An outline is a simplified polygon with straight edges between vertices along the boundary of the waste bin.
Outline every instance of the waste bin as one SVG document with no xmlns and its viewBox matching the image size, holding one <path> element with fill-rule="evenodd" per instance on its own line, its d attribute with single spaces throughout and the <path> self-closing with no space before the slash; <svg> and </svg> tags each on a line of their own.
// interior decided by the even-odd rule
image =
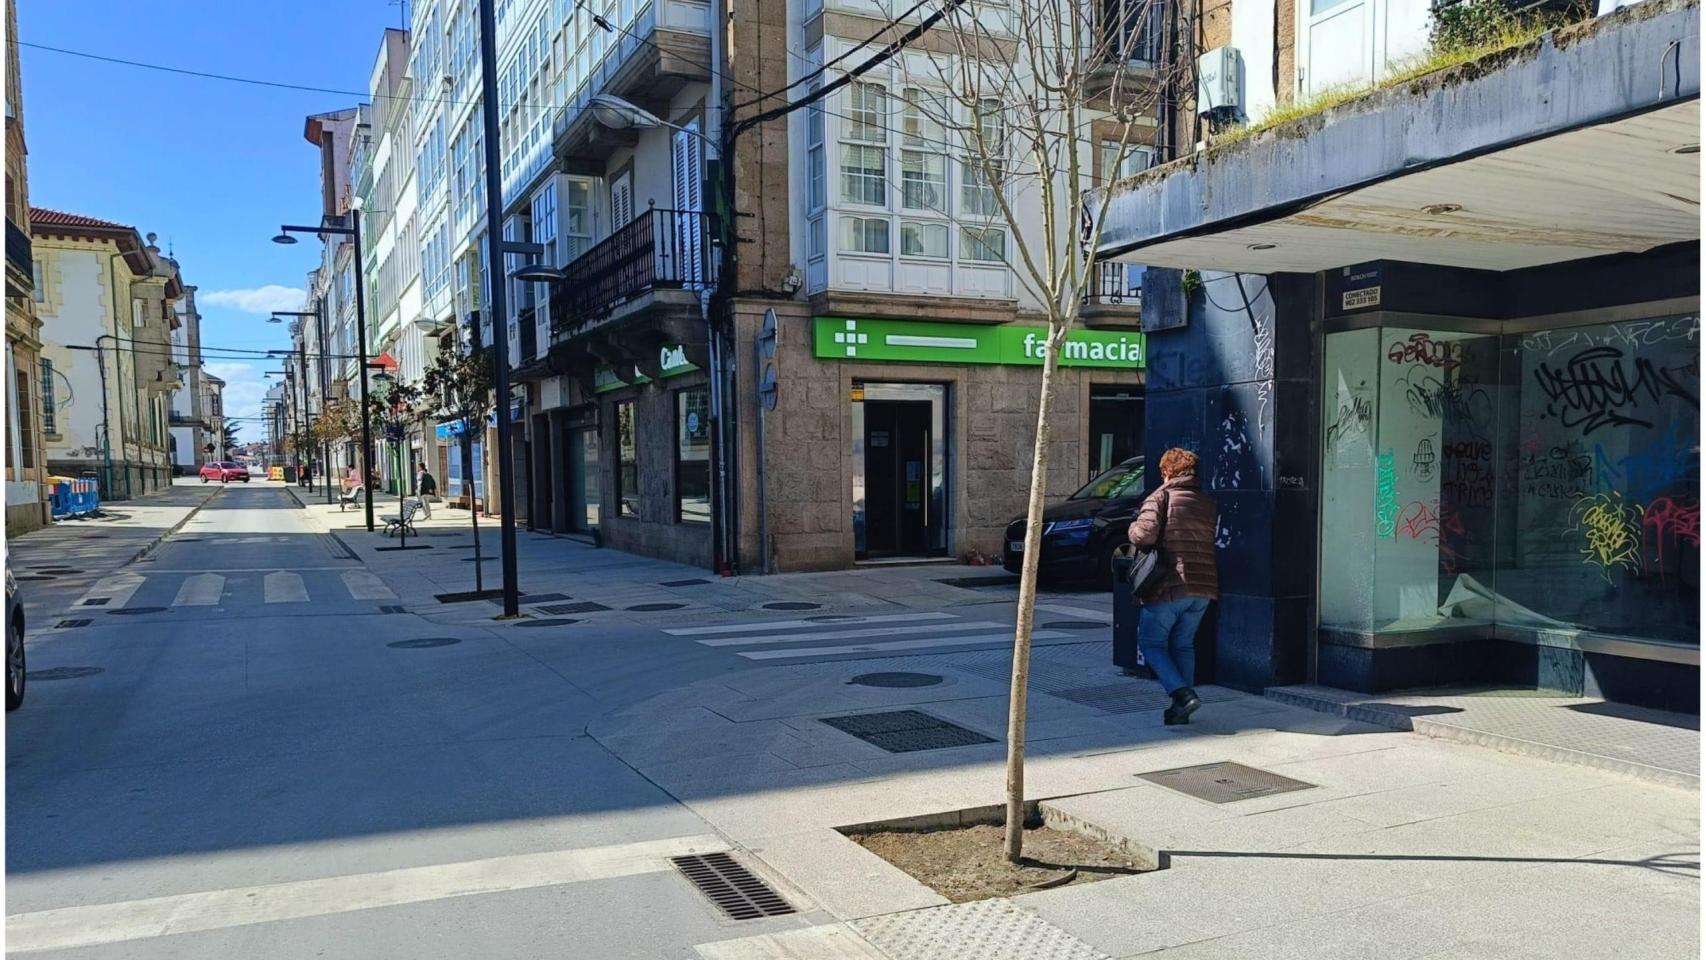
<svg viewBox="0 0 1706 960">
<path fill-rule="evenodd" d="M 287 483 L 294 483 L 296 479 L 297 468 L 292 465 L 285 465 L 282 471 L 282 479 Z"/>
<path fill-rule="evenodd" d="M 1146 665 L 1137 644 L 1137 634 L 1141 608 L 1132 595 L 1127 580 L 1133 560 L 1129 546 L 1123 546 L 1116 551 L 1112 564 L 1113 622 L 1112 655 L 1113 663 L 1128 674 L 1143 677 L 1153 677 L 1153 673 Z"/>
</svg>

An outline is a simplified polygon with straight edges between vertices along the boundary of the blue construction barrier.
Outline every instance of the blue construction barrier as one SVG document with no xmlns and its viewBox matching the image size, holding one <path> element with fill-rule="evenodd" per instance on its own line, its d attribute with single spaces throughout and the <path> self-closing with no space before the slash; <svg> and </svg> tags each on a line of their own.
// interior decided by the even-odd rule
<svg viewBox="0 0 1706 960">
<path fill-rule="evenodd" d="M 50 502 L 52 519 L 59 520 L 89 515 L 99 511 L 98 482 L 93 478 L 76 479 L 64 477 L 50 477 L 49 481 L 51 485 Z"/>
</svg>

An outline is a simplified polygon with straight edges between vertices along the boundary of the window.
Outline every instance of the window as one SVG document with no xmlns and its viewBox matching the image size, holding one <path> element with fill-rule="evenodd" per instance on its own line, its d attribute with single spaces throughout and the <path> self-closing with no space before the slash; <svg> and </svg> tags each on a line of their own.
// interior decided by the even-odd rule
<svg viewBox="0 0 1706 960">
<path fill-rule="evenodd" d="M 34 301 L 38 303 L 44 302 L 45 298 L 42 264 L 40 259 L 34 259 L 32 263 L 33 293 Z"/>
<path fill-rule="evenodd" d="M 901 256 L 944 258 L 948 257 L 948 225 L 937 223 L 925 223 L 902 221 L 900 225 L 900 252 Z"/>
<path fill-rule="evenodd" d="M 992 217 L 1001 214 L 997 196 L 997 183 L 1003 172 L 999 161 L 990 161 L 989 166 L 994 176 L 993 180 L 977 160 L 965 162 L 962 171 L 962 185 L 961 212 L 969 216 Z"/>
<path fill-rule="evenodd" d="M 845 202 L 876 206 L 886 206 L 886 151 L 884 147 L 843 144 L 842 149 L 842 197 Z"/>
<path fill-rule="evenodd" d="M 903 91 L 902 139 L 904 144 L 912 147 L 939 148 L 944 145 L 942 123 L 947 114 L 946 102 L 940 94 L 913 87 Z"/>
<path fill-rule="evenodd" d="M 807 108 L 808 211 L 822 210 L 827 201 L 825 179 L 824 126 L 822 108 L 814 103 Z M 815 94 L 820 85 L 813 82 L 807 92 L 808 96 Z"/>
<path fill-rule="evenodd" d="M 571 262 L 591 246 L 593 230 L 592 219 L 592 187 L 590 181 L 574 179 L 566 181 L 563 199 L 564 211 L 564 230 L 562 256 L 559 266 Z"/>
<path fill-rule="evenodd" d="M 57 433 L 56 424 L 56 407 L 54 393 L 53 368 L 51 359 L 43 357 L 40 362 L 41 368 L 41 398 L 43 431 L 50 434 Z"/>
<path fill-rule="evenodd" d="M 943 211 L 946 182 L 945 159 L 941 154 L 910 150 L 901 150 L 902 187 L 902 205 L 905 209 Z"/>
<path fill-rule="evenodd" d="M 983 227 L 961 226 L 961 258 L 968 260 L 990 262 L 1006 262 L 1006 230 L 993 227 Z"/>
<path fill-rule="evenodd" d="M 890 253 L 889 230 L 889 220 L 882 218 L 842 217 L 841 221 L 843 225 L 841 250 L 849 252 L 885 254 Z"/>
<path fill-rule="evenodd" d="M 635 402 L 623 401 L 616 404 L 618 455 L 618 515 L 624 517 L 639 517 L 639 489 L 635 413 Z"/>
<path fill-rule="evenodd" d="M 710 519 L 709 434 L 708 394 L 704 387 L 676 392 L 676 521 L 687 523 L 708 523 Z"/>
<path fill-rule="evenodd" d="M 21 469 L 31 469 L 35 466 L 34 451 L 34 431 L 30 428 L 34 420 L 32 410 L 30 382 L 29 372 L 25 369 L 14 369 L 15 399 L 18 422 L 19 457 L 18 464 Z"/>
<path fill-rule="evenodd" d="M 611 226 L 612 232 L 627 224 L 633 217 L 633 193 L 631 172 L 625 172 L 610 183 Z"/>
<path fill-rule="evenodd" d="M 844 139 L 873 143 L 887 143 L 885 89 L 881 84 L 869 83 L 853 83 L 849 90 L 849 105 Z"/>
<path fill-rule="evenodd" d="M 990 154 L 998 156 L 1003 153 L 1005 144 L 1005 127 L 1000 100 L 992 98 L 979 99 L 977 111 L 978 115 L 978 124 L 984 149 Z"/>
<path fill-rule="evenodd" d="M 1104 183 L 1116 182 L 1127 179 L 1152 166 L 1154 162 L 1154 149 L 1147 146 L 1128 144 L 1123 147 L 1125 156 L 1121 159 L 1122 145 L 1117 141 L 1103 141 L 1101 148 L 1101 176 Z"/>
</svg>

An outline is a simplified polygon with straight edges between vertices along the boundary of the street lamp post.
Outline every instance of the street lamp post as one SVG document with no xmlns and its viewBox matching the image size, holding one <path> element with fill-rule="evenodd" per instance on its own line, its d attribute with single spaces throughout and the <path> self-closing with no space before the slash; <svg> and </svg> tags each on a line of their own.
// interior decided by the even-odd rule
<svg viewBox="0 0 1706 960">
<path fill-rule="evenodd" d="M 332 225 L 324 222 L 319 226 L 282 225 L 279 235 L 273 238 L 275 243 L 292 244 L 297 242 L 292 233 L 329 234 L 352 237 L 354 245 L 353 255 L 356 272 L 355 293 L 360 378 L 359 395 L 361 415 L 362 481 L 366 529 L 371 532 L 374 528 L 372 477 L 372 443 L 369 416 L 369 387 L 365 314 L 364 281 L 361 274 L 363 261 L 360 227 L 360 197 L 351 200 L 350 226 Z M 500 416 L 500 443 L 507 434 L 502 428 L 505 422 Z M 505 544 L 513 549 L 513 525 L 508 528 L 511 538 Z M 488 125 L 495 119 L 495 111 L 485 111 L 489 116 Z M 513 558 L 506 561 L 506 570 L 513 568 Z M 487 101 L 495 102 L 495 95 Z"/>
</svg>

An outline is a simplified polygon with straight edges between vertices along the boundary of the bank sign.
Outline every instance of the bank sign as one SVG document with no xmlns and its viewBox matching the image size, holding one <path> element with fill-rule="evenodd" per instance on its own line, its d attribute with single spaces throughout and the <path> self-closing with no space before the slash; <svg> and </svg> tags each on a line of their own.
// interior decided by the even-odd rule
<svg viewBox="0 0 1706 960">
<path fill-rule="evenodd" d="M 1043 364 L 1047 329 L 1034 326 L 1007 325 L 985 326 L 951 323 L 829 317 L 814 317 L 814 355 L 820 358 L 859 361 L 915 362 L 972 364 L 1039 365 Z M 1139 370 L 1145 366 L 1145 341 L 1141 332 L 1076 329 L 1070 333 L 1060 355 L 1061 366 Z"/>
<path fill-rule="evenodd" d="M 697 371 L 698 367 L 688 361 L 684 349 L 678 345 L 666 345 L 660 348 L 660 373 L 662 378 L 667 378 Z M 594 393 L 602 393 L 644 383 L 650 382 L 650 378 L 643 375 L 636 369 L 632 371 L 633 377 L 632 382 L 625 382 L 617 377 L 613 368 L 601 365 L 594 370 Z"/>
</svg>

